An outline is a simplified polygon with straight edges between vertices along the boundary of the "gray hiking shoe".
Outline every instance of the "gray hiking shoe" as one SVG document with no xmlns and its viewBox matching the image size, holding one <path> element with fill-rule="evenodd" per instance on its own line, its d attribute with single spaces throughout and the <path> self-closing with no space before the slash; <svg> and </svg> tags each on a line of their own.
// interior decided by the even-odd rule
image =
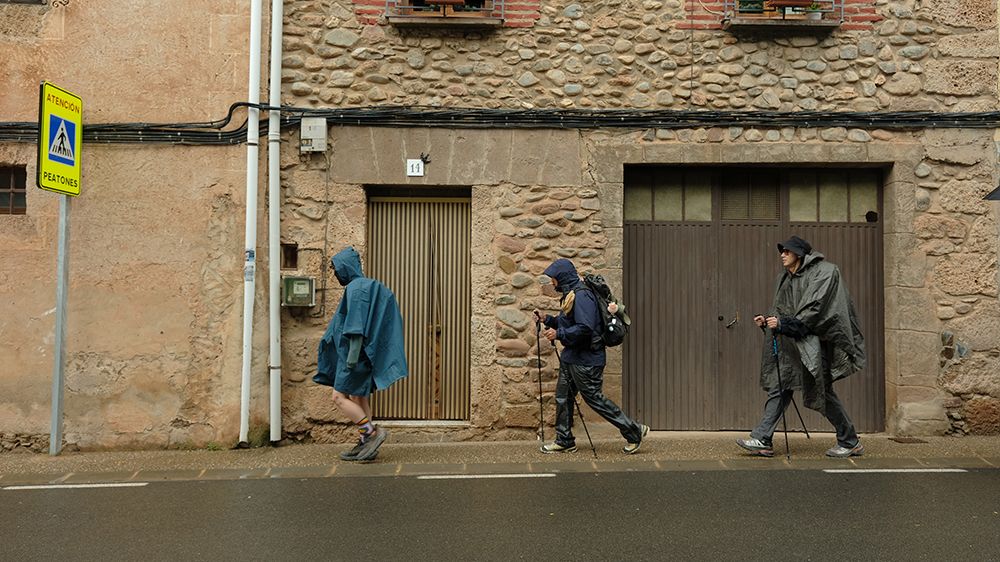
<svg viewBox="0 0 1000 562">
<path fill-rule="evenodd" d="M 364 445 L 364 442 L 359 440 L 357 444 L 351 449 L 347 451 L 344 451 L 339 454 L 339 458 L 346 461 L 350 461 L 355 460 L 362 449 Z"/>
<path fill-rule="evenodd" d="M 837 446 L 833 447 L 826 451 L 826 456 L 836 458 L 847 458 L 855 456 L 862 456 L 864 453 L 864 447 L 860 442 L 852 448 L 843 447 L 838 444 Z"/>
<path fill-rule="evenodd" d="M 773 446 L 755 438 L 749 439 L 739 439 L 735 441 L 739 446 L 748 451 L 755 456 L 770 457 L 774 456 Z"/>
<path fill-rule="evenodd" d="M 641 429 L 640 440 L 634 443 L 629 443 L 621 450 L 625 454 L 632 454 L 637 453 L 640 447 L 642 439 L 646 437 L 650 429 L 647 425 L 641 425 Z"/>
<path fill-rule="evenodd" d="M 367 461 L 372 460 L 377 456 L 379 447 L 381 446 L 388 436 L 388 430 L 377 425 L 375 432 L 369 436 L 362 446 L 356 457 L 351 460 L 360 461 Z"/>
<path fill-rule="evenodd" d="M 572 453 L 577 451 L 578 449 L 576 445 L 564 446 L 554 442 L 552 443 L 543 445 L 539 448 L 541 452 L 546 454 L 561 453 Z"/>
</svg>

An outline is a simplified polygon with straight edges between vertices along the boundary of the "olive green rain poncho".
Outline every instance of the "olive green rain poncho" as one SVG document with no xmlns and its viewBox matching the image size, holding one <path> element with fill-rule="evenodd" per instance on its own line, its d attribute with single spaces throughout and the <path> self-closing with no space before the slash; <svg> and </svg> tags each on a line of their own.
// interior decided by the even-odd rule
<svg viewBox="0 0 1000 562">
<path fill-rule="evenodd" d="M 834 382 L 864 368 L 866 360 L 863 338 L 853 304 L 838 267 L 826 261 L 823 254 L 814 251 L 802 257 L 802 263 L 794 275 L 785 270 L 778 278 L 774 300 L 774 309 L 770 314 L 779 317 L 778 352 L 780 359 L 782 387 L 801 390 L 805 405 L 818 411 L 824 408 L 825 390 Z M 779 388 L 772 343 L 768 337 L 764 346 L 761 369 L 761 385 L 766 390 Z"/>
</svg>

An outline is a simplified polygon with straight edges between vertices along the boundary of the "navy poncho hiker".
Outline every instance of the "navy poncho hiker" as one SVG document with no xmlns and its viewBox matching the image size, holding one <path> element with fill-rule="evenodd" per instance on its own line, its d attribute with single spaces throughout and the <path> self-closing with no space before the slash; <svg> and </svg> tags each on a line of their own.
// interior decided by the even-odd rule
<svg viewBox="0 0 1000 562">
<path fill-rule="evenodd" d="M 602 320 L 597 301 L 592 292 L 583 285 L 575 267 L 568 259 L 557 259 L 543 273 L 556 281 L 556 289 L 562 293 L 563 310 L 555 317 L 546 314 L 543 321 L 546 327 L 555 330 L 555 337 L 563 346 L 560 358 L 560 367 L 556 390 L 556 439 L 554 443 L 542 446 L 542 452 L 548 453 L 575 451 L 575 438 L 572 433 L 575 397 L 578 391 L 588 406 L 617 428 L 629 444 L 622 451 L 629 454 L 638 451 L 640 442 L 648 431 L 648 427 L 640 424 L 628 417 L 620 407 L 603 394 L 603 373 L 606 362 L 605 346 L 599 336 L 602 329 Z M 568 299 L 573 299 L 571 308 L 567 311 Z"/>
</svg>

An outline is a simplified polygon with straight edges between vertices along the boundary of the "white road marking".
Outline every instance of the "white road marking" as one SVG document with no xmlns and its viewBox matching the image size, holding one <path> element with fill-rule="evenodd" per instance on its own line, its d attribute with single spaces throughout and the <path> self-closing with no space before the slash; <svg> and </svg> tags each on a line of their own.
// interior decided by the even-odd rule
<svg viewBox="0 0 1000 562">
<path fill-rule="evenodd" d="M 452 475 L 426 475 L 418 476 L 417 479 L 430 480 L 453 479 L 488 479 L 511 478 L 540 478 L 555 477 L 556 473 L 517 473 L 515 474 L 484 474 Z"/>
<path fill-rule="evenodd" d="M 823 472 L 828 473 L 850 474 L 851 473 L 964 473 L 969 472 L 964 469 L 946 468 L 920 468 L 916 469 L 824 469 Z"/>
<path fill-rule="evenodd" d="M 149 484 L 146 482 L 127 482 L 123 483 L 108 483 L 86 484 L 70 484 L 38 485 L 8 486 L 1 488 L 4 490 L 36 490 L 59 489 L 106 488 L 143 487 Z"/>
</svg>

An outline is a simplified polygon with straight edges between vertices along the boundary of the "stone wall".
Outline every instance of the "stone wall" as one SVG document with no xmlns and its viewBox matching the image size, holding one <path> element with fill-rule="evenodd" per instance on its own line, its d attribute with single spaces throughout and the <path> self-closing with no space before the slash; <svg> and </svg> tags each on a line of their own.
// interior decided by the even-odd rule
<svg viewBox="0 0 1000 562">
<path fill-rule="evenodd" d="M 366 166 L 339 166 L 342 181 L 357 185 L 474 185 L 475 218 L 490 230 L 474 233 L 474 252 L 484 252 L 473 289 L 479 299 L 474 320 L 474 379 L 490 389 L 474 397 L 474 428 L 533 427 L 537 422 L 533 328 L 527 313 L 535 306 L 554 308 L 554 299 L 539 283 L 538 275 L 550 260 L 563 254 L 621 281 L 621 168 L 628 163 L 871 163 L 886 167 L 885 288 L 887 424 L 898 433 L 995 432 L 998 392 L 997 218 L 980 199 L 996 182 L 996 147 L 990 132 L 910 131 L 798 127 L 581 132 L 582 156 L 567 159 L 584 173 L 566 185 L 527 178 L 506 148 L 511 131 L 460 133 L 465 137 L 493 136 L 491 156 L 432 170 L 429 178 L 411 180 L 394 169 L 408 154 L 378 130 L 359 130 L 354 138 L 364 141 L 333 149 L 341 163 L 357 157 Z M 283 95 L 285 103 L 306 107 L 344 107 L 388 104 L 499 108 L 561 108 L 722 109 L 893 111 L 899 110 L 980 111 L 997 109 L 997 67 L 1000 50 L 996 30 L 996 3 L 970 0 L 852 2 L 864 25 L 846 26 L 828 36 L 736 36 L 717 29 L 691 30 L 689 2 L 601 0 L 591 2 L 543 1 L 534 27 L 471 33 L 438 29 L 398 30 L 380 20 L 338 19 L 336 26 L 318 24 L 315 13 L 328 9 L 338 14 L 351 7 L 348 0 L 319 3 L 304 0 L 287 5 Z M 404 146 L 449 146 L 458 132 L 406 131 Z M 615 352 L 608 367 L 610 394 L 620 397 L 620 355 Z M 542 357 L 548 393 L 552 390 L 552 356 Z M 536 139 L 524 139 L 542 155 L 548 146 Z M 542 156 L 532 169 L 558 160 Z M 488 382 L 502 375 L 502 388 Z M 480 154 L 474 145 L 462 153 Z"/>
<path fill-rule="evenodd" d="M 300 159 L 293 149 L 283 150 L 283 240 L 300 244 L 300 272 L 321 277 L 332 247 L 350 243 L 365 253 L 365 185 L 471 186 L 473 218 L 472 420 L 458 429 L 411 429 L 412 439 L 530 437 L 534 426 L 534 329 L 524 321 L 532 307 L 554 309 L 555 299 L 538 280 L 543 265 L 563 254 L 621 284 L 622 165 L 634 163 L 880 164 L 886 167 L 885 295 L 887 422 L 896 433 L 1000 432 L 1000 306 L 997 295 L 997 210 L 979 200 L 998 182 L 993 131 L 800 128 L 720 128 L 624 131 L 476 131 L 344 128 L 332 130 L 329 156 Z M 499 108 L 570 108 L 979 111 L 997 109 L 996 2 L 984 0 L 875 0 L 871 29 L 839 29 L 826 37 L 736 36 L 717 29 L 690 30 L 690 2 L 647 0 L 539 1 L 533 26 L 473 32 L 433 28 L 402 31 L 358 12 L 355 0 L 293 0 L 286 5 L 283 103 L 306 107 L 353 107 L 391 104 Z M 66 438 L 86 447 L 163 447 L 235 439 L 238 415 L 244 147 L 90 147 L 84 151 L 84 196 L 74 201 L 66 404 Z M 62 7 L 0 5 L 0 91 L 0 120 L 33 121 L 39 80 L 47 78 L 84 96 L 86 122 L 198 121 L 216 118 L 229 103 L 244 99 L 248 13 L 238 0 L 163 2 L 143 0 L 124 9 L 95 12 L 82 2 Z M 0 433 L 34 437 L 47 432 L 52 349 L 56 198 L 31 189 L 26 217 L 0 216 L 0 241 L 7 250 L 0 276 Z M 328 278 L 320 307 L 299 317 L 285 310 L 283 411 L 289 435 L 303 439 L 342 440 L 343 426 L 325 390 L 310 383 L 317 342 L 340 292 Z M 254 423 L 263 412 L 267 372 L 264 282 L 258 283 L 253 373 Z M 33 176 L 34 146 L 0 144 L 0 164 L 24 164 Z M 401 162 L 426 150 L 438 156 L 422 180 L 404 177 Z M 620 398 L 621 357 L 616 350 L 608 361 L 608 394 Z M 553 387 L 553 355 L 542 346 L 547 397 Z M 108 64 L 107 52 L 128 64 Z"/>
<path fill-rule="evenodd" d="M 995 2 L 965 0 L 873 2 L 882 21 L 871 30 L 835 32 L 827 37 L 736 36 L 719 30 L 687 30 L 679 27 L 687 13 L 679 1 L 596 0 L 588 3 L 542 2 L 541 17 L 532 28 L 473 33 L 433 29 L 396 29 L 385 24 L 365 25 L 355 18 L 339 17 L 323 23 L 317 15 L 349 12 L 350 0 L 323 3 L 301 0 L 287 4 L 283 70 L 286 102 L 304 106 L 351 106 L 387 104 L 507 108 L 536 107 L 587 108 L 618 107 L 683 109 L 853 110 L 858 111 L 932 109 L 946 112 L 996 109 L 997 48 Z M 966 9 L 971 4 L 994 6 L 994 10 Z"/>
</svg>

